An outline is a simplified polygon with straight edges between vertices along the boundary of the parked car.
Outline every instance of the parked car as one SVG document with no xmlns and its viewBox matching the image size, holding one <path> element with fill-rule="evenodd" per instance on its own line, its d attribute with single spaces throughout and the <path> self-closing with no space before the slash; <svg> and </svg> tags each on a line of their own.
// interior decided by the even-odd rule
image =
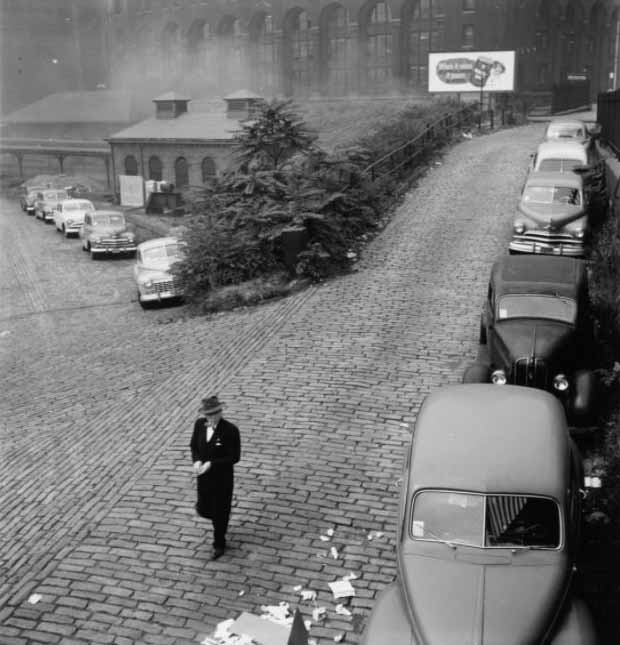
<svg viewBox="0 0 620 645">
<path fill-rule="evenodd" d="M 134 276 L 137 286 L 139 303 L 144 307 L 151 303 L 180 298 L 183 296 L 183 287 L 179 279 L 170 272 L 171 266 L 183 257 L 184 244 L 175 237 L 164 237 L 149 240 L 138 245 L 136 256 L 136 263 L 134 267 Z"/>
<path fill-rule="evenodd" d="M 539 144 L 536 153 L 532 156 L 532 160 L 530 166 L 530 171 L 541 172 L 570 172 L 577 168 L 587 167 L 591 161 L 587 150 L 579 141 L 568 140 L 566 141 L 547 141 Z"/>
<path fill-rule="evenodd" d="M 516 215 L 513 220 L 513 234 L 509 246 L 509 253 L 524 253 L 565 255 L 580 258 L 584 253 L 584 241 L 588 231 L 589 224 L 588 219 L 589 197 L 584 191 L 584 179 L 581 174 L 560 172 L 535 172 L 529 174 L 523 187 Z"/>
<path fill-rule="evenodd" d="M 588 299 L 587 278 L 585 263 L 578 259 L 540 256 L 506 256 L 493 264 L 487 294 L 481 316 L 479 340 L 486 350 L 484 360 L 469 367 L 463 377 L 464 382 L 490 382 L 499 386 L 507 384 L 520 385 L 543 389 L 555 394 L 564 405 L 569 419 L 577 425 L 588 424 L 594 408 L 596 387 L 594 374 L 589 368 L 589 357 L 593 344 L 593 328 L 587 312 Z"/>
<path fill-rule="evenodd" d="M 30 186 L 23 186 L 20 196 L 20 206 L 24 212 L 30 215 L 34 215 L 35 205 L 35 201 L 38 193 L 46 189 L 46 186 L 38 185 L 32 185 Z"/>
<path fill-rule="evenodd" d="M 135 254 L 137 247 L 135 234 L 129 230 L 123 212 L 111 210 L 97 210 L 94 212 L 85 214 L 83 226 L 79 229 L 79 236 L 82 241 L 82 249 L 89 252 L 93 259 L 101 255 L 126 253 Z"/>
<path fill-rule="evenodd" d="M 545 392 L 510 385 L 500 390 L 489 385 L 457 385 L 442 388 L 428 396 L 419 411 L 404 470 L 396 543 L 397 578 L 377 598 L 361 640 L 362 645 L 406 644 L 411 645 L 484 645 L 565 644 L 594 645 L 597 640 L 589 610 L 577 594 L 576 562 L 581 536 L 581 492 L 584 482 L 581 458 L 567 431 L 564 412 L 555 398 Z"/>
<path fill-rule="evenodd" d="M 37 193 L 34 206 L 34 213 L 36 218 L 51 223 L 53 220 L 53 210 L 59 202 L 68 199 L 69 197 L 65 189 L 46 189 Z"/>
<path fill-rule="evenodd" d="M 550 121 L 545 131 L 544 136 L 544 141 L 573 140 L 579 142 L 587 148 L 592 148 L 594 145 L 594 140 L 600 136 L 601 130 L 600 124 L 596 123 L 588 123 L 579 119 L 567 117 L 561 117 Z"/>
<path fill-rule="evenodd" d="M 56 229 L 61 232 L 67 237 L 71 235 L 78 235 L 79 231 L 83 224 L 86 213 L 91 213 L 95 211 L 94 205 L 91 201 L 84 199 L 69 199 L 59 202 L 53 211 L 53 219 Z"/>
</svg>

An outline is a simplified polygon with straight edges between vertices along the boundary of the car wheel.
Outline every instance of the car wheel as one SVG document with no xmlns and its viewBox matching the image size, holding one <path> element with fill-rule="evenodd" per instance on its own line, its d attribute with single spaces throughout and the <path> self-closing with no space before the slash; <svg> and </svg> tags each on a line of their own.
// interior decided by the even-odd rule
<svg viewBox="0 0 620 645">
<path fill-rule="evenodd" d="M 487 341 L 487 337 L 486 328 L 481 320 L 480 324 L 479 337 L 479 344 L 484 345 L 486 345 Z"/>
<path fill-rule="evenodd" d="M 62 226 L 62 232 L 65 238 L 67 238 L 69 237 L 68 233 L 64 224 Z"/>
</svg>

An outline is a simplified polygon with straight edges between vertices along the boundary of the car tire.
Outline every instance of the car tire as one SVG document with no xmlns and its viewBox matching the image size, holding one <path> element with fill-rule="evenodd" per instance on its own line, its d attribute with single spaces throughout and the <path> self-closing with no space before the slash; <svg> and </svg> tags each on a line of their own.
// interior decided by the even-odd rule
<svg viewBox="0 0 620 645">
<path fill-rule="evenodd" d="M 65 238 L 68 238 L 69 236 L 66 229 L 65 225 L 63 223 L 62 228 L 62 233 Z"/>
<path fill-rule="evenodd" d="M 462 383 L 486 383 L 490 382 L 490 367 L 481 363 L 473 363 L 468 366 L 465 371 L 462 378 Z"/>
</svg>

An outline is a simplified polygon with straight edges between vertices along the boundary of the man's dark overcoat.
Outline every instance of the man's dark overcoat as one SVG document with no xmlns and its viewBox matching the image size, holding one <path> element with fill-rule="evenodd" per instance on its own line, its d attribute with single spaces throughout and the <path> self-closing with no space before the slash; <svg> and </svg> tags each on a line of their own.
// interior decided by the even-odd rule
<svg viewBox="0 0 620 645">
<path fill-rule="evenodd" d="M 211 466 L 208 471 L 197 477 L 197 497 L 196 511 L 202 517 L 214 520 L 222 519 L 227 524 L 231 506 L 234 482 L 233 465 L 240 460 L 240 439 L 238 427 L 224 419 L 220 419 L 209 442 L 207 439 L 207 420 L 203 418 L 198 418 L 195 423 L 190 445 L 193 461 L 211 462 Z"/>
</svg>

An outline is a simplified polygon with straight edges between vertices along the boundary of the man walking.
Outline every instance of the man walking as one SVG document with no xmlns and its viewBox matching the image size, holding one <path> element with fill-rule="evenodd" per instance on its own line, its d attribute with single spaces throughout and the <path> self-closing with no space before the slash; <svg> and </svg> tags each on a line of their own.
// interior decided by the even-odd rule
<svg viewBox="0 0 620 645">
<path fill-rule="evenodd" d="M 204 416 L 196 420 L 190 444 L 194 473 L 197 478 L 197 497 L 196 510 L 199 516 L 212 520 L 214 534 L 212 559 L 215 560 L 222 556 L 226 547 L 225 537 L 231 509 L 234 483 L 233 465 L 240 460 L 240 439 L 238 427 L 222 418 L 222 405 L 216 396 L 209 396 L 202 399 L 202 412 Z"/>
</svg>

